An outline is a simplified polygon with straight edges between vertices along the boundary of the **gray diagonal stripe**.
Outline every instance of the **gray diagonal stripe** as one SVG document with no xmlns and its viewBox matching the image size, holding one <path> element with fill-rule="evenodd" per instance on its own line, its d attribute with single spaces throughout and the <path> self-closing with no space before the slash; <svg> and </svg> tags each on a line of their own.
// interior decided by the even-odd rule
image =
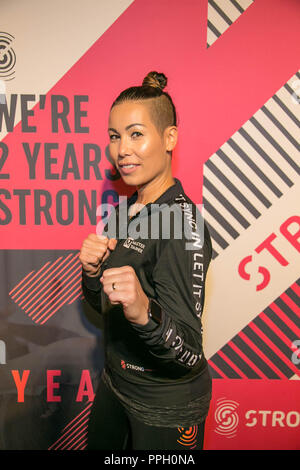
<svg viewBox="0 0 300 470">
<path fill-rule="evenodd" d="M 236 239 L 239 235 L 239 233 L 232 226 L 220 213 L 207 199 L 203 197 L 204 206 L 206 211 L 210 213 L 214 218 L 214 219 L 218 221 L 221 226 L 230 234 L 232 238 Z"/>
<path fill-rule="evenodd" d="M 209 232 L 212 238 L 224 249 L 229 245 L 225 239 L 219 234 L 215 228 L 210 225 L 208 221 L 205 221 L 206 224 L 209 230 Z"/>
<path fill-rule="evenodd" d="M 217 354 L 215 354 L 210 360 L 210 362 L 214 364 L 224 373 L 227 378 L 236 379 L 240 379 L 243 377 L 237 373 L 224 359 Z M 215 375 L 213 371 L 212 373 L 212 377 L 215 378 Z M 260 378 L 256 376 L 255 378 Z"/>
<path fill-rule="evenodd" d="M 260 371 L 270 379 L 279 379 L 279 377 L 274 370 L 270 368 L 260 356 L 238 335 L 237 335 L 232 339 L 232 343 L 236 345 L 250 360 Z"/>
<path fill-rule="evenodd" d="M 212 183 L 207 177 L 203 176 L 203 186 L 215 196 L 218 200 L 232 215 L 244 228 L 249 228 L 250 224 L 236 208 L 230 203 Z"/>
<path fill-rule="evenodd" d="M 254 324 L 266 335 L 283 354 L 286 358 L 290 360 L 291 358 L 291 350 L 279 336 L 268 326 L 266 322 L 264 322 L 260 316 L 257 316 L 253 321 Z"/>
<path fill-rule="evenodd" d="M 243 160 L 257 175 L 270 189 L 277 197 L 281 197 L 282 193 L 266 175 L 266 174 L 262 172 L 258 166 L 254 163 L 237 143 L 231 138 L 228 141 L 228 143 L 233 149 Z"/>
<path fill-rule="evenodd" d="M 280 99 L 277 95 L 274 95 L 272 98 L 282 109 L 297 126 L 299 127 L 300 124 L 298 119 L 297 118 L 290 110 Z"/>
<path fill-rule="evenodd" d="M 291 133 L 295 123 L 298 124 L 298 120 L 289 106 L 289 98 L 286 94 L 285 87 L 289 93 L 294 93 L 290 86 L 286 83 L 260 109 L 271 121 L 276 127 L 277 136 L 275 140 L 268 129 L 267 124 L 261 124 L 256 113 L 231 137 L 205 162 L 203 180 L 203 188 L 211 193 L 214 197 L 244 228 L 248 228 L 251 224 L 234 206 L 239 206 L 236 199 L 257 219 L 261 214 L 258 205 L 252 197 L 245 197 L 238 183 L 231 178 L 231 172 L 223 169 L 223 163 L 232 171 L 234 176 L 240 179 L 259 201 L 263 203 L 266 208 L 270 208 L 274 202 L 270 195 L 267 199 L 265 194 L 269 194 L 268 189 L 278 198 L 283 196 L 284 190 L 277 177 L 290 188 L 294 185 L 291 169 L 300 175 L 300 170 L 295 158 L 286 151 L 283 143 L 286 136 L 296 147 L 296 141 Z M 215 219 L 220 225 L 214 229 L 213 236 L 221 248 L 227 247 L 228 243 L 224 243 L 225 232 L 223 233 L 221 227 L 234 238 L 238 232 L 234 226 L 232 230 L 232 222 L 226 220 L 214 206 L 213 200 L 209 195 L 204 193 L 208 211 L 208 221 L 213 225 Z M 253 182 L 242 162 L 246 164 L 254 173 L 257 177 Z M 214 177 L 221 181 L 224 186 L 222 191 Z M 222 159 L 222 164 L 219 169 L 218 158 Z M 280 137 L 277 128 L 281 131 L 282 139 L 278 141 Z M 208 180 L 207 176 L 208 170 L 212 173 Z M 262 158 L 264 162 L 261 168 L 259 164 Z M 272 107 L 272 112 L 267 107 L 268 103 Z M 299 73 L 288 81 L 300 75 Z M 289 123 L 292 127 L 289 133 Z M 226 146 L 230 147 L 225 152 Z"/>
<path fill-rule="evenodd" d="M 242 372 L 249 378 L 255 379 L 260 378 L 256 373 L 251 367 L 250 365 L 246 363 L 244 359 L 230 346 L 227 344 L 221 349 L 222 353 L 226 355 L 240 370 Z"/>
<path fill-rule="evenodd" d="M 294 340 L 298 339 L 296 333 L 275 313 L 269 305 L 264 311 L 266 314 L 278 328 L 279 329 L 283 332 L 286 337 L 290 339 L 291 342 L 296 341 Z"/>
<path fill-rule="evenodd" d="M 208 2 L 217 12 L 224 20 L 229 26 L 232 24 L 232 21 L 225 13 L 216 3 L 214 0 L 208 0 Z"/>
<path fill-rule="evenodd" d="M 207 23 L 208 26 L 211 31 L 213 31 L 214 34 L 218 37 L 222 36 L 221 35 L 221 34 L 215 26 L 208 20 Z"/>
<path fill-rule="evenodd" d="M 218 254 L 213 247 L 212 252 L 212 259 L 214 260 L 218 255 Z"/>
<path fill-rule="evenodd" d="M 236 175 L 249 189 L 266 207 L 270 207 L 271 205 L 270 201 L 265 197 L 262 193 L 246 176 L 233 162 L 234 161 L 230 160 L 223 150 L 219 149 L 216 153 L 222 160 Z"/>
<path fill-rule="evenodd" d="M 261 214 L 251 203 L 229 180 L 214 164 L 211 160 L 211 159 L 206 161 L 205 165 L 215 174 L 232 193 L 245 207 L 255 218 L 258 218 Z"/>
<path fill-rule="evenodd" d="M 288 83 L 287 82 L 284 86 L 284 88 L 291 94 L 289 95 L 294 95 L 295 91 L 292 89 Z"/>
<path fill-rule="evenodd" d="M 296 333 L 285 324 L 281 319 L 272 309 L 271 304 L 264 309 L 262 313 L 258 314 L 253 321 L 248 324 L 208 360 L 212 363 L 212 370 L 213 378 L 221 378 L 214 371 L 213 364 L 217 365 L 224 375 L 230 378 L 240 378 L 236 376 L 237 372 L 233 373 L 233 369 L 221 358 L 220 351 L 226 356 L 250 379 L 256 378 L 250 364 L 249 369 L 243 364 L 242 359 L 228 344 L 231 342 L 236 345 L 264 375 L 270 379 L 279 379 L 278 373 L 276 369 L 282 372 L 287 378 L 291 378 L 295 373 L 289 366 L 267 342 L 256 333 L 251 325 L 255 325 L 281 352 L 291 362 L 291 349 L 285 343 L 267 324 L 262 318 L 262 314 L 266 315 L 292 342 L 297 337 Z M 268 358 L 271 364 L 269 365 L 257 354 L 252 346 L 247 344 L 242 337 L 241 332 Z M 279 301 L 282 300 L 280 295 L 273 303 L 279 305 Z M 293 290 L 289 287 L 285 292 L 287 295 Z M 297 284 L 299 284 L 299 280 L 296 280 Z M 272 367 L 273 363 L 274 369 Z"/>
<path fill-rule="evenodd" d="M 298 328 L 300 328 L 300 320 L 298 314 L 287 305 L 281 297 L 278 297 L 274 302 L 285 314 L 295 325 Z M 286 293 L 299 307 L 299 296 L 297 300 L 296 298 L 296 294 L 291 290 L 293 289 L 288 289 Z M 292 294 L 291 293 L 292 291 L 295 295 L 294 299 Z"/>
<path fill-rule="evenodd" d="M 300 172 L 299 168 L 296 163 L 285 151 L 280 145 L 265 129 L 257 120 L 256 118 L 252 117 L 251 116 L 250 121 L 264 136 L 273 146 L 282 156 L 287 162 L 297 173 L 298 174 L 300 174 Z"/>
<path fill-rule="evenodd" d="M 300 147 L 296 140 L 293 137 L 287 130 L 275 117 L 264 104 L 261 108 L 261 109 L 265 114 L 274 124 L 283 134 L 291 143 L 291 144 L 295 146 L 295 147 L 299 152 L 300 148 Z"/>
<path fill-rule="evenodd" d="M 294 373 L 270 347 L 249 327 L 251 326 L 246 326 L 242 331 L 260 350 L 276 367 L 278 369 L 287 377 L 291 377 Z"/>
<path fill-rule="evenodd" d="M 236 8 L 241 14 L 242 12 L 243 14 L 244 10 L 236 0 L 230 0 L 230 1 Z"/>
<path fill-rule="evenodd" d="M 250 135 L 244 128 L 240 128 L 239 132 L 248 142 L 265 161 L 284 182 L 290 187 L 294 184 L 289 178 L 278 166 L 273 159 L 271 159 L 268 155 L 259 145 Z"/>
</svg>

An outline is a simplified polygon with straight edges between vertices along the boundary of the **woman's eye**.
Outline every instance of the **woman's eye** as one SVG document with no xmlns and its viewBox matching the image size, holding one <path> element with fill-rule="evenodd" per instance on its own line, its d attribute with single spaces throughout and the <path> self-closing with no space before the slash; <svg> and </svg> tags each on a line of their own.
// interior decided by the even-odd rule
<svg viewBox="0 0 300 470">
<path fill-rule="evenodd" d="M 142 133 L 138 131 L 134 131 L 131 135 L 131 137 L 138 137 L 142 135 Z M 111 141 L 113 141 L 119 138 L 119 135 L 115 134 L 111 134 L 109 137 Z"/>
</svg>

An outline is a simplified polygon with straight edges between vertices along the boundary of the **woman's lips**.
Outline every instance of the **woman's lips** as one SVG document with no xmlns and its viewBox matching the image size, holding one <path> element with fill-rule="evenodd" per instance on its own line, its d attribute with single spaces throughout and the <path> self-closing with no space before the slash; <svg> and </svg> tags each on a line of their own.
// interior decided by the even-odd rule
<svg viewBox="0 0 300 470">
<path fill-rule="evenodd" d="M 120 172 L 125 175 L 129 174 L 135 171 L 140 165 L 141 164 L 135 164 L 132 166 L 128 166 L 130 167 L 124 166 L 119 166 Z"/>
</svg>

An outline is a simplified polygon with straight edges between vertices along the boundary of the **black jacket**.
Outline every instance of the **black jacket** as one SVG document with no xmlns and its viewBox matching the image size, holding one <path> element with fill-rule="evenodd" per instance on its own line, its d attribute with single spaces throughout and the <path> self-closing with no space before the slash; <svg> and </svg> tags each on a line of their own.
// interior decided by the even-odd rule
<svg viewBox="0 0 300 470">
<path fill-rule="evenodd" d="M 212 246 L 208 229 L 198 208 L 184 192 L 181 182 L 175 177 L 175 184 L 167 189 L 154 203 L 147 204 L 142 210 L 129 220 L 124 200 L 116 208 L 116 226 L 110 225 L 111 217 L 103 230 L 107 235 L 119 239 L 116 247 L 101 267 L 99 277 L 93 278 L 82 272 L 82 287 L 85 298 L 104 317 L 105 359 L 105 368 L 113 376 L 119 379 L 123 388 L 141 385 L 178 385 L 183 392 L 189 383 L 193 383 L 195 392 L 201 395 L 201 382 L 208 383 L 208 368 L 202 347 L 202 324 L 201 319 L 204 306 L 206 273 L 212 256 Z M 139 325 L 129 322 L 124 315 L 122 305 L 111 305 L 107 296 L 101 289 L 100 278 L 104 269 L 129 265 L 133 267 L 144 291 L 148 297 L 155 299 L 161 309 L 161 323 L 157 324 L 151 318 L 146 325 Z M 137 191 L 127 201 L 127 208 L 137 200 Z M 156 231 L 156 238 L 151 237 L 151 228 Z M 148 232 L 137 234 L 146 228 L 148 222 Z M 188 397 L 196 397 L 189 390 Z M 124 221 L 118 226 L 119 219 Z"/>
</svg>

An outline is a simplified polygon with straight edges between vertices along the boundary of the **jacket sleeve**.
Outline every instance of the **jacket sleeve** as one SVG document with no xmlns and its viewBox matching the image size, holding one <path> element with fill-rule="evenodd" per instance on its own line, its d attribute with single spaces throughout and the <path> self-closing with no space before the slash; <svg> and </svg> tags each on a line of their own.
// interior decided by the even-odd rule
<svg viewBox="0 0 300 470">
<path fill-rule="evenodd" d="M 186 249 L 186 242 L 191 243 L 191 241 L 184 238 L 167 240 L 153 272 L 153 279 L 156 296 L 155 301 L 159 304 L 161 311 L 161 324 L 156 324 L 151 317 L 146 325 L 131 324 L 134 329 L 147 345 L 150 353 L 161 363 L 178 372 L 186 373 L 193 368 L 198 366 L 203 355 L 202 344 L 202 325 L 201 318 L 204 305 L 206 275 L 212 254 L 212 248 L 210 236 L 207 228 L 204 223 L 204 239 L 201 248 L 196 240 L 192 249 Z"/>
<path fill-rule="evenodd" d="M 102 313 L 101 304 L 101 292 L 102 286 L 100 281 L 101 273 L 97 276 L 93 277 L 88 276 L 82 267 L 82 291 L 86 300 L 98 313 Z"/>
</svg>

